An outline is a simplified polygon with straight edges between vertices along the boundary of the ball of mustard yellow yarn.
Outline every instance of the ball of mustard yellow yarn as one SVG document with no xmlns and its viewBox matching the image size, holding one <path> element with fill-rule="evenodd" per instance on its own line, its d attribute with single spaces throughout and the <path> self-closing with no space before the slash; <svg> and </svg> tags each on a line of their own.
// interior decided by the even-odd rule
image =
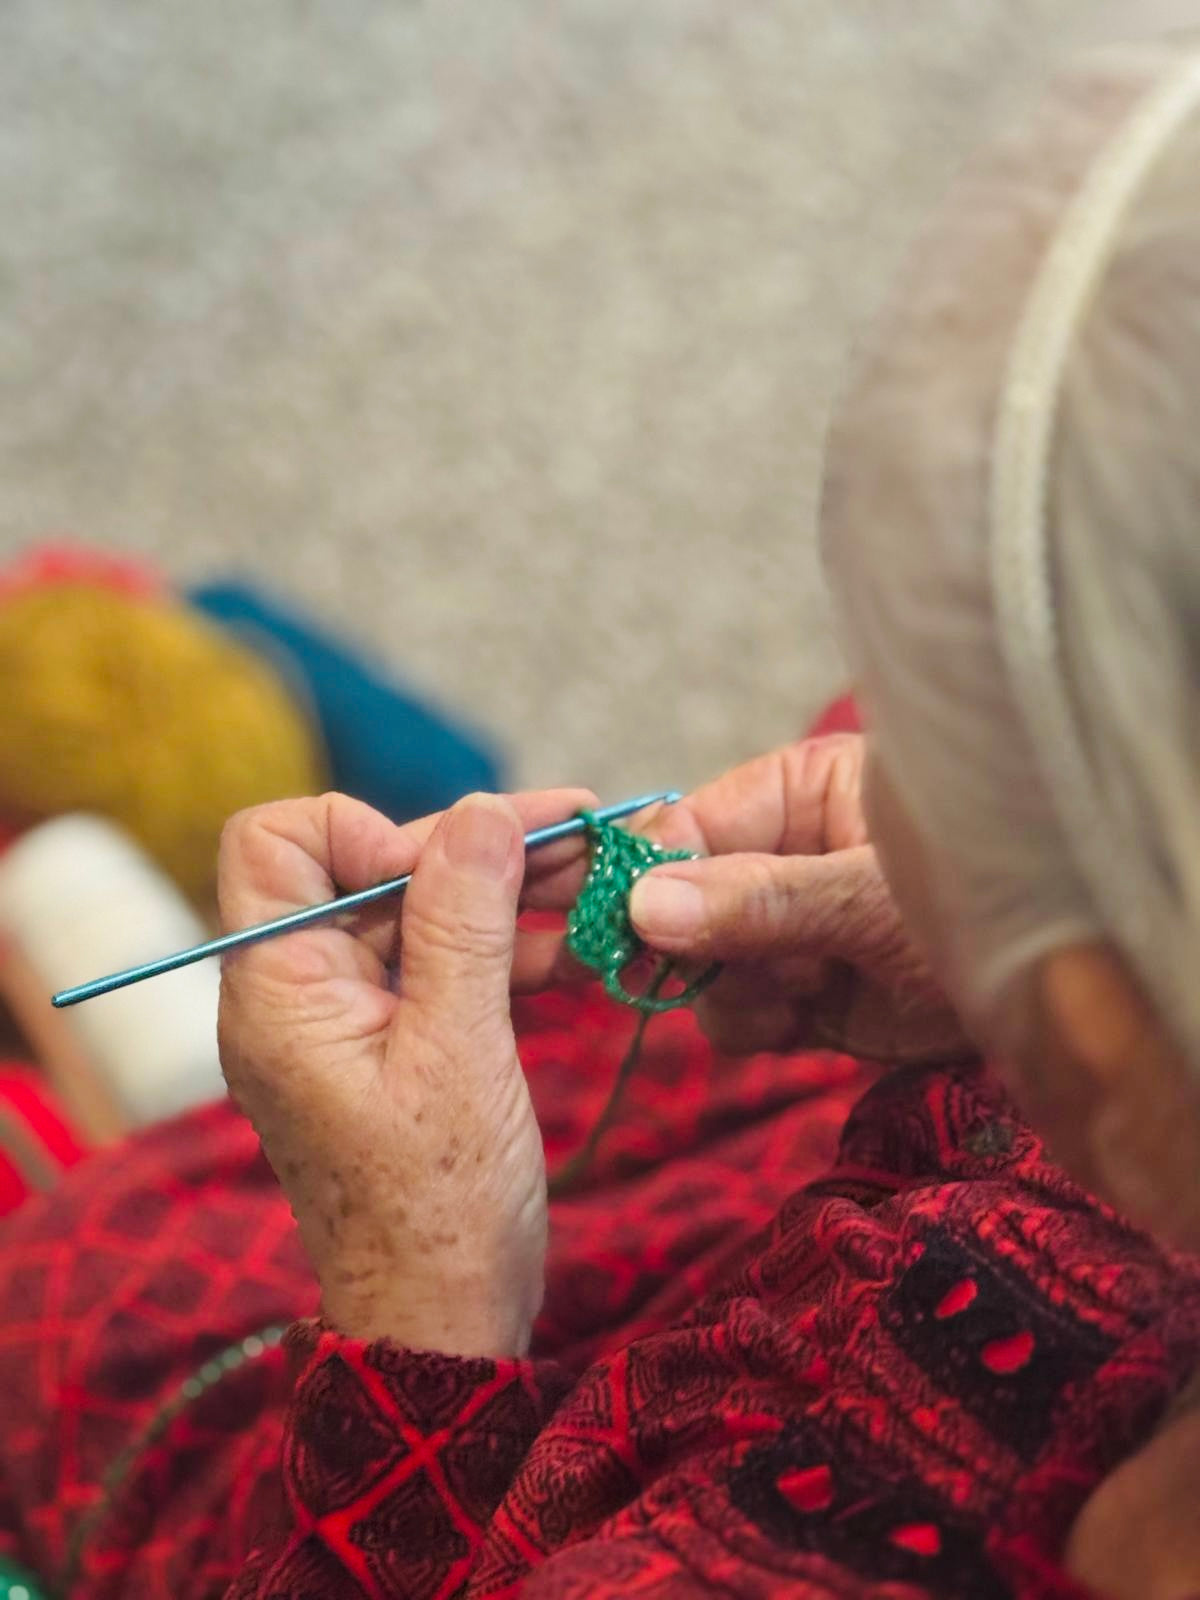
<svg viewBox="0 0 1200 1600">
<path fill-rule="evenodd" d="M 303 712 L 273 668 L 174 600 L 135 597 L 87 584 L 60 584 L 19 592 L 0 603 L 0 813 L 24 823 L 71 811 L 96 812 L 124 826 L 191 897 L 204 901 L 214 892 L 217 843 L 224 822 L 236 810 L 273 799 L 316 792 L 324 781 L 319 741 Z"/>
</svg>

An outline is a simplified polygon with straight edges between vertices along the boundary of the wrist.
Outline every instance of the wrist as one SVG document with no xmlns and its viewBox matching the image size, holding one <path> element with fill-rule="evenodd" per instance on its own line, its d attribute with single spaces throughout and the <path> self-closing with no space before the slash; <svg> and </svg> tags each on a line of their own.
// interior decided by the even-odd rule
<svg viewBox="0 0 1200 1600">
<path fill-rule="evenodd" d="M 494 1271 L 448 1263 L 440 1270 L 414 1275 L 394 1271 L 383 1273 L 345 1257 L 334 1267 L 320 1273 L 323 1318 L 347 1337 L 371 1341 L 383 1338 L 411 1349 L 464 1357 L 523 1358 L 528 1352 L 533 1324 L 543 1296 L 540 1270 L 534 1282 L 499 1281 Z"/>
</svg>

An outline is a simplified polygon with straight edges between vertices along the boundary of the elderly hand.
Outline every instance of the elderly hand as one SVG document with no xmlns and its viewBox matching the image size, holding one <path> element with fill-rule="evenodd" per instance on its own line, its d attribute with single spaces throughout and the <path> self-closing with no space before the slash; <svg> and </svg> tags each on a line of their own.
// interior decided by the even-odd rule
<svg viewBox="0 0 1200 1600">
<path fill-rule="evenodd" d="M 954 1012 L 905 929 L 866 833 L 861 800 L 864 747 L 861 736 L 837 734 L 800 741 L 737 767 L 678 803 L 639 814 L 630 825 L 670 848 L 702 852 L 708 859 L 664 864 L 645 875 L 634 888 L 630 908 L 636 930 L 653 949 L 695 970 L 720 960 L 724 971 L 694 1004 L 698 1018 L 717 1049 L 733 1054 L 825 1047 L 889 1063 L 950 1059 L 972 1051 Z M 581 970 L 564 949 L 561 933 L 529 934 L 514 965 L 514 986 L 523 990 L 581 977 Z M 563 909 L 571 904 L 583 876 L 579 867 L 558 873 L 530 896 L 530 904 Z"/>
<path fill-rule="evenodd" d="M 947 1058 L 970 1050 L 956 1017 L 906 931 L 867 836 L 861 801 L 864 743 L 859 735 L 836 734 L 797 742 L 740 766 L 651 819 L 645 830 L 670 847 L 702 851 L 709 859 L 657 867 L 637 884 L 630 903 L 635 928 L 655 950 L 693 964 L 724 963 L 723 975 L 696 1002 L 699 1019 L 717 1048 L 733 1053 L 829 1046 L 888 1063 Z"/>
<path fill-rule="evenodd" d="M 348 1334 L 469 1356 L 523 1353 L 541 1299 L 546 1231 L 544 1156 L 511 1031 L 509 989 L 524 868 L 522 833 L 596 803 L 586 790 L 563 790 L 513 797 L 470 796 L 445 814 L 401 827 L 343 795 L 282 802 L 240 814 L 226 826 L 218 867 L 224 927 L 239 928 L 412 870 L 414 878 L 402 901 L 371 908 L 347 926 L 316 927 L 239 951 L 224 961 L 219 1028 L 222 1060 L 231 1091 L 254 1124 L 292 1207 L 321 1286 L 324 1314 Z M 542 849 L 530 862 L 529 885 L 546 885 L 584 858 L 582 839 Z"/>
</svg>

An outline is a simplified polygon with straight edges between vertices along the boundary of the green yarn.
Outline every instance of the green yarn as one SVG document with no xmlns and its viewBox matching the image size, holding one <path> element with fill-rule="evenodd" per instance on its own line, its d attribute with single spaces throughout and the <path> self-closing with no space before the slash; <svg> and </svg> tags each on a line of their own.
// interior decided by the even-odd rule
<svg viewBox="0 0 1200 1600">
<path fill-rule="evenodd" d="M 83 1514 L 68 1540 L 62 1591 L 67 1596 L 73 1593 L 81 1574 L 86 1544 L 111 1510 L 117 1495 L 180 1416 L 228 1375 L 280 1346 L 287 1329 L 282 1324 L 269 1326 L 247 1336 L 213 1355 L 176 1387 L 132 1441 L 125 1446 L 109 1464 L 101 1480 L 102 1496 Z M 40 1592 L 31 1590 L 31 1600 L 44 1600 Z M 0 1587 L 0 1600 L 6 1599 Z"/>
<path fill-rule="evenodd" d="M 671 851 L 614 824 L 599 822 L 591 812 L 583 811 L 592 851 L 588 875 L 568 919 L 567 946 L 579 961 L 601 975 L 607 993 L 619 1003 L 636 1010 L 640 1015 L 633 1038 L 620 1064 L 608 1100 L 582 1147 L 548 1183 L 552 1198 L 566 1193 L 587 1172 L 602 1136 L 616 1116 L 627 1085 L 639 1061 L 644 1034 L 651 1016 L 689 1004 L 719 974 L 720 965 L 715 963 L 677 994 L 662 998 L 661 990 L 676 969 L 670 960 L 662 961 L 640 995 L 629 994 L 621 982 L 621 972 L 645 947 L 633 928 L 629 913 L 629 899 L 634 883 L 645 871 L 664 862 L 697 858 L 691 851 Z"/>
<path fill-rule="evenodd" d="M 0 1558 L 0 1600 L 44 1600 L 44 1591 L 27 1571 L 4 1558 Z"/>
<path fill-rule="evenodd" d="M 567 921 L 567 946 L 580 962 L 599 973 L 611 999 L 647 1014 L 665 1012 L 690 1003 L 718 974 L 714 965 L 676 995 L 659 999 L 658 991 L 673 967 L 668 961 L 660 970 L 660 981 L 639 995 L 630 994 L 621 984 L 621 973 L 644 947 L 632 925 L 628 902 L 635 881 L 651 868 L 665 862 L 697 859 L 694 852 L 669 850 L 612 823 L 599 822 L 591 811 L 583 811 L 592 850 L 589 873 Z"/>
</svg>

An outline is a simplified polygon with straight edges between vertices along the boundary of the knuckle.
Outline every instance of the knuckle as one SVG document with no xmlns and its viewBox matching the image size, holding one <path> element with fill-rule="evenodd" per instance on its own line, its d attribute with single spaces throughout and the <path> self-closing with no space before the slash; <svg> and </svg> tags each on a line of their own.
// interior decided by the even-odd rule
<svg viewBox="0 0 1200 1600">
<path fill-rule="evenodd" d="M 762 945 L 770 945 L 787 936 L 795 902 L 795 891 L 782 859 L 767 857 L 750 857 L 745 864 L 745 887 L 738 913 L 738 922 L 746 939 Z"/>
<path fill-rule="evenodd" d="M 780 752 L 783 782 L 786 796 L 785 813 L 788 819 L 817 818 L 816 835 L 799 846 L 810 852 L 822 852 L 844 847 L 849 840 L 841 837 L 847 828 L 847 820 L 841 813 L 847 809 L 847 801 L 856 802 L 860 792 L 864 745 L 861 734 L 837 732 L 808 738 L 787 746 Z M 787 846 L 793 844 L 794 826 L 789 819 Z M 812 831 L 812 822 L 805 822 L 801 832 Z"/>
<path fill-rule="evenodd" d="M 218 855 L 219 869 L 226 869 L 244 854 L 248 838 L 256 826 L 261 812 L 267 808 L 259 806 L 240 810 L 232 814 L 223 824 L 219 838 Z"/>
<path fill-rule="evenodd" d="M 409 943 L 418 942 L 426 952 L 450 958 L 491 959 L 507 953 L 512 943 L 512 928 L 488 919 L 475 910 L 465 909 L 452 918 L 441 911 L 425 908 L 414 903 L 409 908 L 410 915 L 404 929 Z"/>
<path fill-rule="evenodd" d="M 281 800 L 236 810 L 223 824 L 218 845 L 218 871 L 226 871 L 239 867 L 243 861 L 254 856 L 263 842 L 273 836 L 286 836 L 292 824 L 313 802 L 298 800 Z"/>
<path fill-rule="evenodd" d="M 824 812 L 824 845 L 827 850 L 834 851 L 867 843 L 868 834 L 863 807 L 863 788 L 865 745 L 860 735 L 835 736 L 847 741 L 834 751 L 829 771 Z"/>
<path fill-rule="evenodd" d="M 840 927 L 839 944 L 873 966 L 881 966 L 900 956 L 908 944 L 905 931 L 873 851 L 857 870 L 846 874 L 838 885 L 835 912 Z"/>
<path fill-rule="evenodd" d="M 252 840 L 259 826 L 258 816 L 263 807 L 244 809 L 233 814 L 223 825 L 219 839 L 217 857 L 217 906 L 220 923 L 224 929 L 236 923 L 239 900 L 247 874 L 247 863 L 253 849 Z"/>
</svg>

